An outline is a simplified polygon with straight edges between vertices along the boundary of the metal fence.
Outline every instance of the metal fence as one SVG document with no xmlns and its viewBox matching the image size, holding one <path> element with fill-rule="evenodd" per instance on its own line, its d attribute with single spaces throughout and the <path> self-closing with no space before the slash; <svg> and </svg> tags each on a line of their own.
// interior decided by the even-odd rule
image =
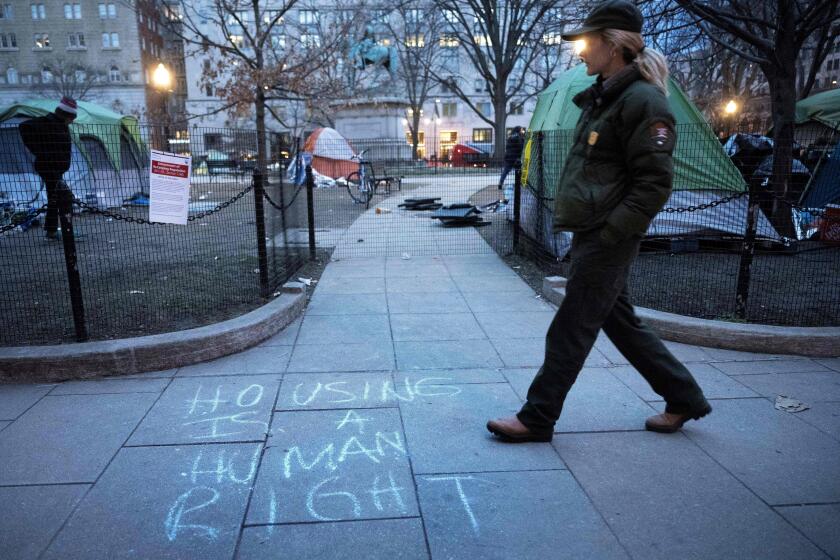
<svg viewBox="0 0 840 560">
<path fill-rule="evenodd" d="M 253 131 L 193 128 L 189 137 L 170 138 L 167 130 L 159 126 L 71 125 L 72 139 L 71 166 L 62 179 L 74 196 L 71 219 L 73 235 L 69 241 L 65 223 L 60 240 L 45 238 L 46 185 L 33 165 L 33 156 L 20 139 L 19 120 L 0 124 L 0 273 L 3 288 L 0 292 L 0 345 L 42 344 L 118 338 L 191 328 L 237 316 L 266 302 L 307 259 L 307 247 L 299 232 L 306 231 L 306 201 L 299 187 L 286 180 L 282 164 L 274 156 L 264 174 L 255 172 L 256 135 Z M 149 155 L 152 148 L 192 155 L 192 169 L 188 225 L 149 224 Z M 270 153 L 279 154 L 280 139 L 272 136 Z M 79 271 L 74 283 L 73 266 Z"/>
<path fill-rule="evenodd" d="M 790 190 L 783 203 L 772 195 L 766 146 L 749 150 L 752 137 L 737 138 L 724 145 L 704 126 L 680 126 L 676 156 L 675 191 L 662 212 L 654 219 L 630 278 L 631 294 L 636 305 L 699 317 L 787 325 L 840 325 L 840 252 L 831 205 L 840 195 L 822 186 L 840 183 L 836 139 L 831 131 L 798 137 L 797 154 L 800 158 L 789 178 Z M 333 259 L 386 255 L 407 258 L 424 255 L 498 253 L 511 260 L 525 258 L 545 275 L 567 273 L 570 235 L 552 233 L 553 195 L 572 141 L 572 131 L 554 131 L 530 135 L 525 147 L 521 189 L 515 197 L 515 172 L 509 173 L 501 190 L 498 183 L 505 163 L 491 157 L 488 143 L 454 143 L 446 136 L 421 146 L 422 159 L 411 158 L 411 147 L 401 141 L 340 140 L 320 147 L 313 160 L 314 208 L 317 245 L 334 250 Z M 375 177 L 371 200 L 358 202 L 358 179 L 344 180 L 362 167 Z M 362 151 L 369 163 L 351 163 L 347 169 L 331 168 L 325 156 Z M 449 217 L 472 213 L 471 219 L 449 219 L 434 205 L 475 207 L 449 210 Z M 753 241 L 749 241 L 750 223 L 754 223 Z M 411 199 L 426 199 L 416 208 Z M 823 188 L 823 197 L 812 195 Z"/>
</svg>

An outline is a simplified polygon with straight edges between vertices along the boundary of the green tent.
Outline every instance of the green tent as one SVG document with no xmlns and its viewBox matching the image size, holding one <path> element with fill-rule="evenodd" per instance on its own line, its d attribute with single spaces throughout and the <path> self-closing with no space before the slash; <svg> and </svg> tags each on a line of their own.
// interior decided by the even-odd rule
<svg viewBox="0 0 840 560">
<path fill-rule="evenodd" d="M 674 190 L 708 190 L 740 192 L 746 190 L 746 185 L 740 173 L 724 152 L 723 148 L 697 108 L 691 103 L 673 80 L 669 80 L 669 102 L 677 121 L 678 142 L 675 151 L 675 171 Z M 581 111 L 573 102 L 574 96 L 594 83 L 595 77 L 586 75 L 586 65 L 580 65 L 564 73 L 539 95 L 529 127 L 529 132 L 544 132 L 543 161 L 545 195 L 551 197 L 571 145 L 573 132 Z M 533 188 L 538 177 L 536 145 L 532 137 L 525 149 L 525 175 L 534 178 L 527 183 Z"/>
<path fill-rule="evenodd" d="M 99 140 L 103 145 L 110 161 L 117 171 L 121 170 L 122 166 L 120 135 L 127 134 L 133 139 L 134 146 L 143 146 L 137 118 L 130 116 L 124 116 L 92 103 L 78 100 L 78 113 L 71 130 L 75 144 L 81 147 L 82 143 L 78 140 L 82 136 L 91 136 Z M 36 117 L 45 115 L 53 112 L 58 104 L 56 100 L 42 99 L 32 99 L 0 108 L 0 122 L 16 117 Z"/>
<path fill-rule="evenodd" d="M 796 109 L 795 120 L 796 124 L 803 124 L 810 121 L 817 121 L 827 126 L 832 129 L 837 129 L 840 124 L 840 89 L 833 89 L 816 94 L 799 101 L 796 105 Z"/>
</svg>

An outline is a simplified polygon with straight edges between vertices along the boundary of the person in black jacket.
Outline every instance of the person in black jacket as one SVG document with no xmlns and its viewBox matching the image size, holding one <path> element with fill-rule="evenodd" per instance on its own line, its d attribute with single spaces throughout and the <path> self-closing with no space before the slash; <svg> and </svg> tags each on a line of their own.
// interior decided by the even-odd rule
<svg viewBox="0 0 840 560">
<path fill-rule="evenodd" d="M 516 125 L 512 130 L 506 141 L 504 161 L 504 166 L 499 180 L 498 189 L 502 191 L 505 180 L 510 172 L 521 165 L 521 157 L 524 144 L 524 135 L 522 127 Z"/>
<path fill-rule="evenodd" d="M 72 193 L 62 181 L 63 174 L 71 167 L 71 140 L 69 125 L 77 116 L 77 102 L 69 97 L 63 97 L 55 111 L 45 116 L 33 118 L 20 124 L 19 131 L 24 144 L 34 157 L 34 168 L 44 182 L 48 202 L 44 228 L 47 239 L 59 240 L 60 236 L 58 230 L 59 212 L 68 216 L 72 210 Z"/>
</svg>

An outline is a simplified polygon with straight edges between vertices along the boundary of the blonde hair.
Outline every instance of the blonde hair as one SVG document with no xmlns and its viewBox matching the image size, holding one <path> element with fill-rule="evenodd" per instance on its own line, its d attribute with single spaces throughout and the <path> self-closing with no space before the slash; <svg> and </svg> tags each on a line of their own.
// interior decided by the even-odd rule
<svg viewBox="0 0 840 560">
<path fill-rule="evenodd" d="M 667 83 L 669 72 L 666 58 L 661 52 L 645 46 L 641 34 L 623 30 L 605 29 L 600 32 L 604 41 L 620 50 L 626 63 L 635 62 L 639 68 L 643 78 L 657 87 L 666 95 L 668 95 Z"/>
</svg>

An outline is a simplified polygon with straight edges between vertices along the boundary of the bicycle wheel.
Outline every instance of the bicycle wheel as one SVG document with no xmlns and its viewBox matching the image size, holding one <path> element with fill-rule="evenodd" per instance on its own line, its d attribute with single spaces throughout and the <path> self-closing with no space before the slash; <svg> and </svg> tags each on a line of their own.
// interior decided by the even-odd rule
<svg viewBox="0 0 840 560">
<path fill-rule="evenodd" d="M 347 176 L 346 185 L 349 195 L 356 203 L 365 204 L 366 209 L 369 208 L 369 204 L 373 194 L 373 181 L 365 176 L 364 185 L 360 175 L 358 172 L 354 172 Z"/>
</svg>

